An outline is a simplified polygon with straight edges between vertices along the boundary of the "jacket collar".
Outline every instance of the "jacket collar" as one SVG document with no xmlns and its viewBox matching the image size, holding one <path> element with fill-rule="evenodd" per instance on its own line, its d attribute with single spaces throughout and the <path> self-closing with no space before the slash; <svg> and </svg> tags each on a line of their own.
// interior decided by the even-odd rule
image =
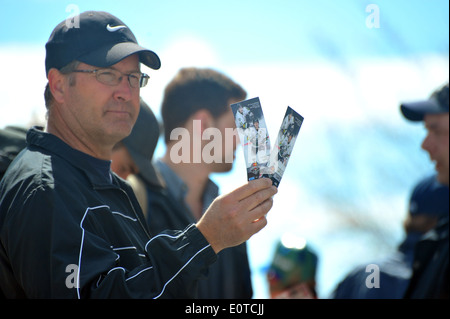
<svg viewBox="0 0 450 319">
<path fill-rule="evenodd" d="M 111 161 L 107 161 L 96 158 L 73 148 L 56 136 L 52 134 L 44 132 L 42 127 L 32 127 L 27 134 L 27 145 L 38 147 L 47 151 L 52 155 L 62 158 L 73 166 L 83 171 L 94 187 L 103 187 L 112 185 L 112 174 L 110 168 Z"/>
</svg>

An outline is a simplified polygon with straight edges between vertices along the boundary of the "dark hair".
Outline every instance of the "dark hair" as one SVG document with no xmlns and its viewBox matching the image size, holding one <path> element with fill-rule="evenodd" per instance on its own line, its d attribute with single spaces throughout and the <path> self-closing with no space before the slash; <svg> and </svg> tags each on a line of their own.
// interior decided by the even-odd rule
<svg viewBox="0 0 450 319">
<path fill-rule="evenodd" d="M 212 69 L 186 68 L 182 68 L 165 89 L 164 95 L 161 107 L 161 113 L 163 121 L 165 138 L 166 144 L 170 139 L 170 135 L 173 129 L 183 126 L 189 117 L 199 110 L 204 109 L 208 110 L 215 119 L 224 114 L 230 106 L 228 104 L 232 99 L 237 100 L 244 100 L 248 93 L 238 84 L 226 76 Z"/>
<path fill-rule="evenodd" d="M 436 98 L 440 104 L 442 108 L 447 108 L 448 110 L 449 104 L 449 83 L 447 83 L 433 94 Z"/>
</svg>

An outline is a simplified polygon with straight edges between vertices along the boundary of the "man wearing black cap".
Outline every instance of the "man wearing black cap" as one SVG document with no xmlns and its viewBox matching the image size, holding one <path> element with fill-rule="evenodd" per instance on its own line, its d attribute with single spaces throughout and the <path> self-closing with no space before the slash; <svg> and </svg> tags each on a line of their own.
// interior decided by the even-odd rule
<svg viewBox="0 0 450 319">
<path fill-rule="evenodd" d="M 438 224 L 434 229 L 424 235 L 422 239 L 416 246 L 413 267 L 413 275 L 409 286 L 404 297 L 409 298 L 450 298 L 449 257 L 449 218 L 448 214 Z M 422 144 L 422 148 L 428 152 L 431 160 L 436 163 L 437 178 L 440 183 L 449 187 L 449 85 L 448 83 L 435 91 L 428 100 L 424 101 L 405 103 L 401 104 L 401 110 L 404 116 L 409 120 L 417 122 L 423 121 L 427 130 L 427 135 Z"/>
<path fill-rule="evenodd" d="M 170 298 L 191 297 L 198 278 L 206 273 L 209 265 L 216 260 L 216 254 L 225 248 L 240 244 L 266 225 L 265 215 L 272 207 L 272 196 L 277 192 L 269 180 L 261 180 L 245 185 L 215 201 L 198 223 L 189 225 L 182 231 L 165 232 L 150 238 L 142 212 L 131 188 L 109 169 L 113 146 L 130 134 L 139 112 L 140 88 L 146 85 L 149 77 L 140 71 L 140 62 L 153 69 L 160 68 L 159 58 L 154 52 L 139 46 L 131 30 L 121 21 L 108 13 L 90 11 L 80 14 L 78 28 L 68 28 L 64 20 L 55 28 L 46 46 L 46 68 L 48 83 L 45 95 L 48 112 L 47 129 L 32 128 L 27 134 L 27 147 L 11 164 L 0 185 L 0 289 L 4 296 L 11 298 Z"/>
</svg>

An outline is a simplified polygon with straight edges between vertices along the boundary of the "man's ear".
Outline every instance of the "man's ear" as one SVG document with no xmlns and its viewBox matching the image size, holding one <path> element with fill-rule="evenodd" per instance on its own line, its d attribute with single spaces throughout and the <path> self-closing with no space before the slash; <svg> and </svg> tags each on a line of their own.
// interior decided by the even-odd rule
<svg viewBox="0 0 450 319">
<path fill-rule="evenodd" d="M 64 86 L 66 79 L 64 75 L 60 73 L 60 71 L 55 68 L 53 68 L 49 70 L 48 77 L 49 88 L 52 94 L 54 99 L 56 102 L 61 104 L 64 100 Z"/>
<path fill-rule="evenodd" d="M 192 120 L 200 120 L 201 122 L 201 132 L 203 135 L 203 131 L 208 128 L 212 127 L 214 123 L 214 120 L 212 115 L 208 110 L 202 109 L 200 110 L 199 110 L 192 115 Z"/>
</svg>

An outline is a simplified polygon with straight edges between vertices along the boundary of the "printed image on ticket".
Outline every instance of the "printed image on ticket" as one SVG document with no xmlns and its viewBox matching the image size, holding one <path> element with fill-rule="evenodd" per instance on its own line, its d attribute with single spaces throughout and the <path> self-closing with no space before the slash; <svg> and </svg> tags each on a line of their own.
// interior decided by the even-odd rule
<svg viewBox="0 0 450 319">
<path fill-rule="evenodd" d="M 248 181 L 260 178 L 263 174 L 267 175 L 271 149 L 270 140 L 259 98 L 257 97 L 251 99 L 239 102 L 231 105 L 235 120 L 236 125 L 243 150 L 247 169 L 247 177 Z"/>
<path fill-rule="evenodd" d="M 281 180 L 287 165 L 304 119 L 301 115 L 296 112 L 290 107 L 288 107 L 278 134 L 277 139 L 270 156 L 270 162 L 269 166 L 270 170 L 264 177 L 268 177 L 272 179 L 273 184 L 277 187 L 279 186 Z"/>
</svg>

